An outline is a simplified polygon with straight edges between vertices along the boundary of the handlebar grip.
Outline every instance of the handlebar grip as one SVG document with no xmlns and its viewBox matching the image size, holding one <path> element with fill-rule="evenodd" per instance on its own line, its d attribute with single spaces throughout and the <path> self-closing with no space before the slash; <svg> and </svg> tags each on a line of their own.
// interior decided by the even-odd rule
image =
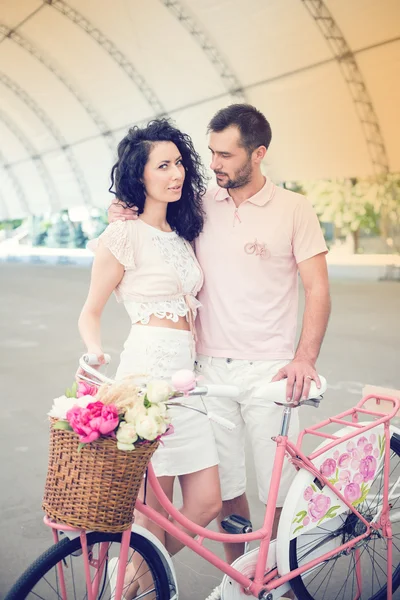
<svg viewBox="0 0 400 600">
<path fill-rule="evenodd" d="M 90 366 L 99 366 L 100 362 L 99 364 L 96 354 L 85 354 L 81 357 L 85 363 Z M 104 354 L 105 362 L 105 364 L 109 364 L 111 360 L 111 358 L 109 354 Z"/>
<path fill-rule="evenodd" d="M 207 384 L 204 387 L 207 389 L 206 396 L 225 397 L 235 398 L 239 396 L 240 392 L 239 388 L 237 386 L 229 385 Z"/>
</svg>

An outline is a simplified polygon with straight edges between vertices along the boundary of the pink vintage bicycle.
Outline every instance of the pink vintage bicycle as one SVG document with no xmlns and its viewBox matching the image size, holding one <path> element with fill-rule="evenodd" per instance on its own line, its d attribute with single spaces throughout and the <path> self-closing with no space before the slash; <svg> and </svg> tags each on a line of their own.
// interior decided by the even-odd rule
<svg viewBox="0 0 400 600">
<path fill-rule="evenodd" d="M 276 600 L 291 588 L 300 600 L 391 600 L 400 585 L 400 431 L 391 422 L 400 409 L 400 398 L 375 392 L 368 394 L 354 407 L 302 431 L 296 444 L 291 443 L 287 436 L 293 406 L 285 402 L 285 381 L 263 385 L 258 395 L 267 401 L 282 405 L 282 426 L 275 439 L 277 446 L 269 495 L 263 526 L 254 532 L 250 524 L 235 514 L 226 520 L 225 527 L 231 533 L 219 533 L 197 526 L 181 515 L 165 496 L 150 464 L 146 478 L 161 504 L 176 521 L 196 535 L 195 539 L 180 530 L 169 520 L 138 499 L 136 508 L 222 572 L 221 600 L 242 600 L 254 597 L 264 600 Z M 136 599 L 178 600 L 179 594 L 173 563 L 165 548 L 150 532 L 134 524 L 123 534 L 81 531 L 44 520 L 52 528 L 55 544 L 29 567 L 6 596 L 6 600 L 21 600 L 25 598 L 67 599 L 76 598 L 120 600 L 131 596 L 134 585 Z M 293 463 L 293 481 L 283 508 L 276 540 L 270 540 L 280 479 L 285 455 Z M 259 542 L 259 546 L 243 555 L 230 565 L 204 546 L 207 539 L 222 542 Z M 236 390 L 227 386 L 204 386 L 193 388 L 186 396 L 228 395 Z M 321 437 L 322 443 L 307 457 L 301 449 L 305 436 Z M 326 388 L 324 380 L 321 390 L 312 385 L 309 398 L 301 403 L 317 407 Z M 189 408 L 186 397 L 182 403 L 176 392 L 171 402 Z M 88 372 L 101 379 L 101 375 L 89 367 Z"/>
</svg>

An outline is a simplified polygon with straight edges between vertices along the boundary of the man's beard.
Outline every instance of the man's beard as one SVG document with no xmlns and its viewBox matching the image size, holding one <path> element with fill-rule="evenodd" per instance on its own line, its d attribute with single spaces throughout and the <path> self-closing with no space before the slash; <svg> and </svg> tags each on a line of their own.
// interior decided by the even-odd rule
<svg viewBox="0 0 400 600">
<path fill-rule="evenodd" d="M 234 178 L 230 179 L 229 176 L 225 183 L 218 183 L 219 186 L 225 189 L 233 189 L 243 187 L 249 183 L 250 183 L 252 176 L 252 167 L 250 159 L 239 169 L 234 173 Z"/>
</svg>

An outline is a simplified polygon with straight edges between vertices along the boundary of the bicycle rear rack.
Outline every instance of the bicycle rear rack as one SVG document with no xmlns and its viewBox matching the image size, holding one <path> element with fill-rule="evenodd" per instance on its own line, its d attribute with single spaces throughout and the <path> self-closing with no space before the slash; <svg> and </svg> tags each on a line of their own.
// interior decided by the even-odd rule
<svg viewBox="0 0 400 600">
<path fill-rule="evenodd" d="M 361 399 L 356 406 L 337 415 L 329 418 L 313 426 L 305 428 L 300 434 L 296 445 L 300 448 L 306 435 L 311 435 L 323 438 L 332 441 L 319 450 L 312 453 L 307 457 L 311 460 L 342 442 L 344 437 L 325 432 L 320 430 L 332 424 L 337 424 L 347 427 L 351 427 L 355 430 L 345 436 L 349 439 L 365 432 L 381 424 L 388 423 L 398 412 L 400 408 L 400 398 L 381 395 L 377 398 L 375 394 L 370 394 Z M 359 423 L 359 416 L 366 417 L 373 417 L 374 420 L 364 423 Z M 377 405 L 380 410 L 374 410 Z M 346 420 L 349 416 L 351 420 Z"/>
</svg>

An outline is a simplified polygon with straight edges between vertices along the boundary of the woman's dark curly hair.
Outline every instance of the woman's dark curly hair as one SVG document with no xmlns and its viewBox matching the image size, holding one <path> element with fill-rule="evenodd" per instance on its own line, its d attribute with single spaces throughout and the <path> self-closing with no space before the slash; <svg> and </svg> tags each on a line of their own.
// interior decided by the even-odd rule
<svg viewBox="0 0 400 600">
<path fill-rule="evenodd" d="M 118 145 L 118 160 L 114 165 L 111 172 L 111 185 L 109 189 L 125 207 L 137 207 L 139 215 L 143 212 L 146 198 L 145 188 L 142 180 L 145 166 L 154 143 L 167 141 L 172 142 L 176 145 L 182 157 L 182 162 L 185 169 L 185 179 L 183 185 L 180 201 L 169 203 L 167 209 L 167 220 L 172 229 L 185 239 L 191 241 L 197 237 L 203 228 L 204 215 L 202 205 L 202 197 L 206 190 L 206 180 L 202 163 L 199 154 L 195 151 L 191 138 L 176 128 L 167 119 L 158 119 L 150 122 L 145 128 L 133 127 Z"/>
</svg>

